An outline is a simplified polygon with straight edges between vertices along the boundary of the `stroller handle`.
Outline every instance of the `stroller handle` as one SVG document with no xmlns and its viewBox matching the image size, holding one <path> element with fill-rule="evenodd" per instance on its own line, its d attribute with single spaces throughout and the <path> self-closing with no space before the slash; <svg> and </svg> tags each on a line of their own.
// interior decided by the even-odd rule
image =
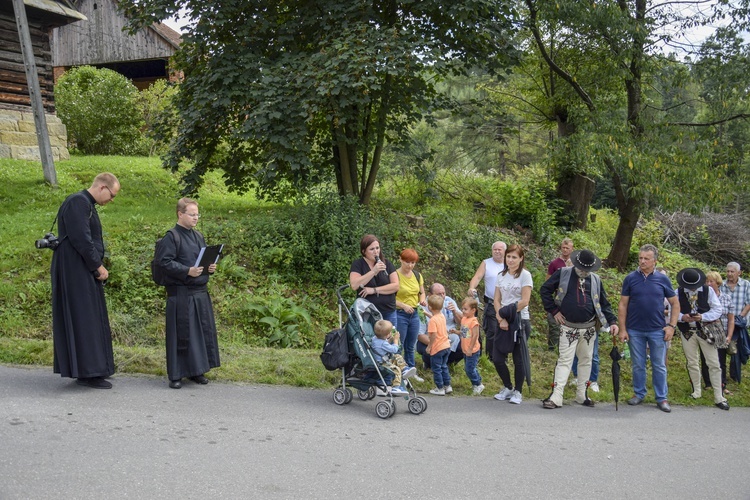
<svg viewBox="0 0 750 500">
<path fill-rule="evenodd" d="M 349 283 L 341 286 L 336 289 L 336 294 L 339 301 L 343 301 L 343 299 L 341 295 L 341 292 L 350 287 Z"/>
</svg>

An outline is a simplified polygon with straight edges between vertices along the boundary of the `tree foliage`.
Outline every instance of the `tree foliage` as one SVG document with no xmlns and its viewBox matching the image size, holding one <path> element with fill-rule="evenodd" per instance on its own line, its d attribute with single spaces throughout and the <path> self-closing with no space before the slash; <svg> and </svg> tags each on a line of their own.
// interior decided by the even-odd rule
<svg viewBox="0 0 750 500">
<path fill-rule="evenodd" d="M 121 154 L 126 155 L 143 154 L 145 145 L 142 139 L 141 129 L 143 120 L 137 105 L 138 90 L 128 79 L 112 70 L 84 66 L 69 70 L 61 76 L 55 87 L 55 101 L 58 115 L 67 127 L 69 140 L 72 146 L 84 153 L 91 154 Z"/>
<path fill-rule="evenodd" d="M 727 165 L 711 162 L 711 143 L 697 134 L 693 128 L 670 127 L 670 115 L 684 103 L 666 103 L 677 95 L 670 89 L 657 89 L 655 83 L 669 80 L 656 78 L 665 66 L 674 67 L 674 61 L 662 57 L 663 48 L 675 43 L 687 28 L 709 24 L 722 18 L 743 13 L 748 1 L 718 2 L 709 11 L 701 10 L 701 1 L 672 2 L 650 0 L 582 2 L 575 0 L 526 0 L 528 25 L 544 62 L 561 81 L 568 85 L 590 114 L 585 123 L 588 139 L 577 143 L 586 145 L 591 160 L 602 164 L 607 177 L 613 181 L 620 222 L 607 262 L 622 269 L 626 266 L 634 231 L 641 213 L 650 206 L 659 205 L 696 211 L 720 204 L 725 193 Z M 577 78 L 574 68 L 550 42 L 552 32 L 566 34 L 589 54 L 602 54 L 594 74 L 603 79 L 616 79 L 620 98 L 610 99 L 614 94 L 596 96 L 595 91 L 601 87 L 597 82 L 588 83 Z M 742 80 L 731 82 L 735 86 L 744 84 Z"/>
<path fill-rule="evenodd" d="M 410 126 L 448 103 L 435 88 L 443 76 L 465 74 L 472 65 L 482 65 L 489 73 L 501 70 L 515 63 L 517 52 L 512 43 L 514 14 L 509 1 L 475 0 L 462 1 L 284 0 L 229 0 L 219 1 L 193 0 L 183 4 L 191 23 L 175 62 L 185 77 L 177 102 L 182 123 L 165 165 L 175 171 L 186 158 L 195 162 L 184 178 L 187 192 L 195 192 L 208 169 L 223 169 L 228 186 L 241 191 L 255 184 L 265 195 L 282 196 L 296 193 L 312 185 L 336 179 L 339 193 L 354 195 L 366 204 L 374 187 L 384 145 L 406 140 Z M 138 27 L 176 13 L 176 5 L 166 0 L 123 0 L 119 5 Z"/>
</svg>

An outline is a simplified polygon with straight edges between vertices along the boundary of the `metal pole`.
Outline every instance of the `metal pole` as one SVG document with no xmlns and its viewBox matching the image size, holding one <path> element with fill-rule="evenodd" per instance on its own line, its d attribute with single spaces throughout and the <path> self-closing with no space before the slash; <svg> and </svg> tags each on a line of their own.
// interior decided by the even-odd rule
<svg viewBox="0 0 750 500">
<path fill-rule="evenodd" d="M 40 154 L 45 179 L 53 188 L 57 186 L 56 174 L 48 132 L 45 113 L 42 100 L 38 76 L 25 8 L 23 0 L 13 0 L 16 19 L 24 62 L 29 92 L 33 113 Z"/>
</svg>

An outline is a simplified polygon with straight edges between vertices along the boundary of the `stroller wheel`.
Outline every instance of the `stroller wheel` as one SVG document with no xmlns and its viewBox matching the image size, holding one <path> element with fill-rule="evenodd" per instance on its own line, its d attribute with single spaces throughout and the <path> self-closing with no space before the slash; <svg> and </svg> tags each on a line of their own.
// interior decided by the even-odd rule
<svg viewBox="0 0 750 500">
<path fill-rule="evenodd" d="M 351 402 L 353 398 L 353 394 L 351 389 L 347 388 L 345 390 L 345 404 L 347 404 Z"/>
<path fill-rule="evenodd" d="M 427 400 L 424 398 L 420 396 L 414 399 L 421 401 L 422 405 L 422 412 L 426 411 L 428 405 L 427 404 Z"/>
<path fill-rule="evenodd" d="M 396 403 L 395 401 L 391 401 L 390 404 L 391 408 L 389 417 L 394 415 L 396 411 Z"/>
<path fill-rule="evenodd" d="M 424 411 L 424 407 L 422 403 L 419 398 L 413 398 L 408 401 L 408 408 L 411 413 L 417 415 Z"/>
<path fill-rule="evenodd" d="M 363 401 L 365 401 L 371 399 L 369 389 L 367 390 L 363 390 L 359 389 L 357 392 L 358 398 Z"/>
<path fill-rule="evenodd" d="M 370 386 L 367 391 L 368 395 L 367 399 L 370 400 L 376 397 L 376 390 L 375 386 Z"/>
<path fill-rule="evenodd" d="M 379 401 L 376 406 L 376 415 L 382 419 L 390 418 L 391 414 L 391 406 L 390 402 L 386 401 Z"/>
<path fill-rule="evenodd" d="M 334 403 L 338 405 L 342 405 L 346 403 L 346 397 L 347 399 L 346 392 L 341 388 L 337 388 L 333 393 L 333 399 Z"/>
</svg>

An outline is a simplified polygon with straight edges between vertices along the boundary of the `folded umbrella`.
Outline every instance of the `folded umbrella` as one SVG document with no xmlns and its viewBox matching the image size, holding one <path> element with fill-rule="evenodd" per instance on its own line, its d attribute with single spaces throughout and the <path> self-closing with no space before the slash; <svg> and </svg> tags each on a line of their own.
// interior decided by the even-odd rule
<svg viewBox="0 0 750 500">
<path fill-rule="evenodd" d="M 619 351 L 614 344 L 609 355 L 613 362 L 611 371 L 612 375 L 613 389 L 614 397 L 615 401 L 616 411 L 618 410 L 618 406 L 620 386 L 620 368 L 619 361 L 622 357 Z"/>
</svg>

